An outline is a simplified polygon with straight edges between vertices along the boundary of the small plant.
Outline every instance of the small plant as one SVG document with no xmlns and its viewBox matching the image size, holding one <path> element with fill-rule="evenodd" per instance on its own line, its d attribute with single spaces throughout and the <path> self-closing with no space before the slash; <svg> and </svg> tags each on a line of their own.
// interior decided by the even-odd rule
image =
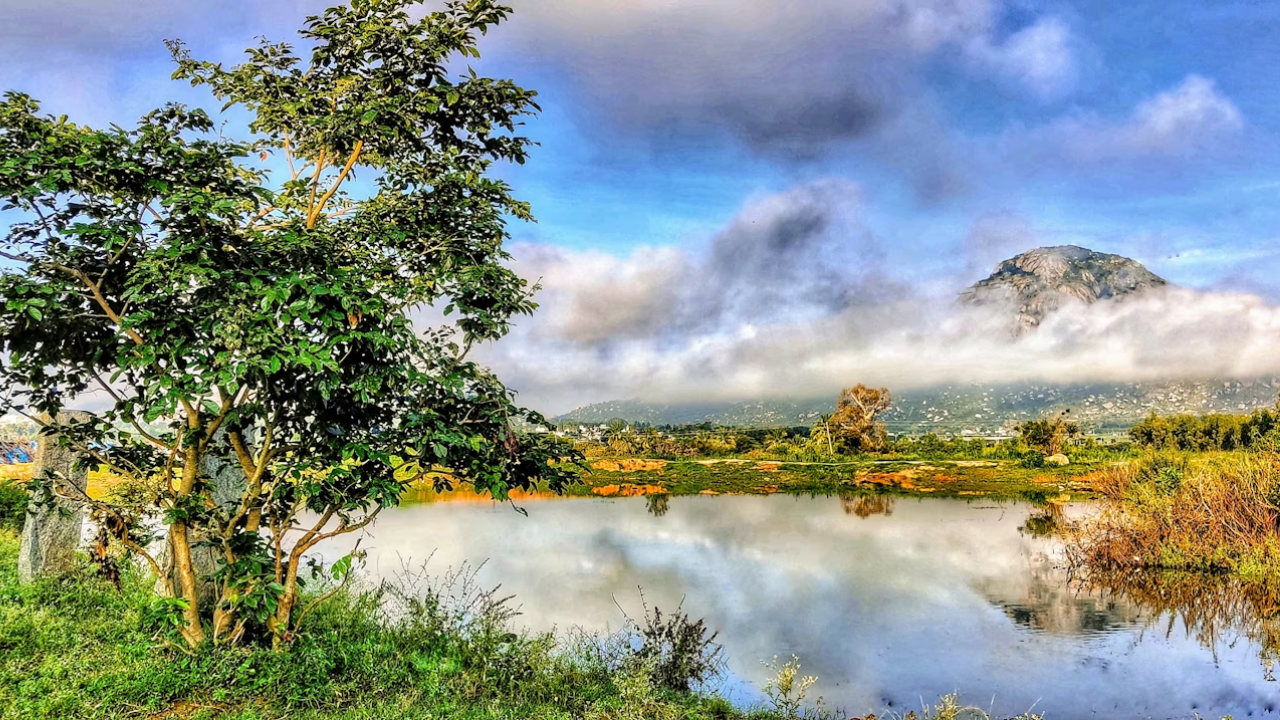
<svg viewBox="0 0 1280 720">
<path fill-rule="evenodd" d="M 1046 467 L 1046 456 L 1041 452 L 1037 450 L 1029 450 L 1021 456 L 1020 463 L 1022 467 L 1036 469 Z"/>
<path fill-rule="evenodd" d="M 665 616 L 656 605 L 652 610 L 645 603 L 644 624 L 636 627 L 641 643 L 635 654 L 640 661 L 652 664 L 652 682 L 654 687 L 677 692 L 689 692 L 693 686 L 710 679 L 718 674 L 722 665 L 722 647 L 715 642 L 718 634 L 707 627 L 704 619 L 691 620 L 679 605 L 674 613 Z"/>
<path fill-rule="evenodd" d="M 775 712 L 784 718 L 798 718 L 805 698 L 808 692 L 818 679 L 816 676 L 800 676 L 801 663 L 794 654 L 786 663 L 779 665 L 777 656 L 770 662 L 762 664 L 775 672 L 774 677 L 765 683 L 762 689 L 765 695 L 769 700 Z"/>
<path fill-rule="evenodd" d="M 1139 465 L 1137 471 L 1137 481 L 1152 484 L 1159 496 L 1168 497 L 1177 493 L 1188 473 L 1188 461 L 1185 455 L 1169 452 L 1156 452 L 1145 457 Z"/>
</svg>

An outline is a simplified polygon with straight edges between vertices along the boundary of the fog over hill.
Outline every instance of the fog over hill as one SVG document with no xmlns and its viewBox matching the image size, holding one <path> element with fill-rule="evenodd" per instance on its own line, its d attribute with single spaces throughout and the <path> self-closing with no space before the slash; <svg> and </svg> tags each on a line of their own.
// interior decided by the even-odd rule
<svg viewBox="0 0 1280 720">
<path fill-rule="evenodd" d="M 992 274 L 958 293 L 911 285 L 886 268 L 853 284 L 845 299 L 828 307 L 797 301 L 797 288 L 736 286 L 749 297 L 733 296 L 740 312 L 728 313 L 680 294 L 709 297 L 717 281 L 708 276 L 692 291 L 662 280 L 667 264 L 683 282 L 697 275 L 697 265 L 690 256 L 653 254 L 621 264 L 594 258 L 594 273 L 583 273 L 581 258 L 559 256 L 557 261 L 576 270 L 573 276 L 546 275 L 549 298 L 539 340 L 558 359 L 559 383 L 566 391 L 633 399 L 585 403 L 560 417 L 569 422 L 600 422 L 616 418 L 660 424 L 703 421 L 741 425 L 805 425 L 832 407 L 838 388 L 860 382 L 890 387 L 896 405 L 886 418 L 892 431 L 996 434 L 1018 420 L 1067 409 L 1100 432 L 1124 428 L 1151 412 L 1241 412 L 1274 405 L 1280 376 L 1280 311 L 1256 296 L 1241 293 L 1205 292 L 1173 286 L 1132 259 L 1072 245 L 1034 249 L 999 263 Z M 604 291 L 585 278 L 606 273 L 610 292 L 624 292 L 629 306 L 592 314 L 588 306 L 604 307 Z M 806 288 L 799 268 L 774 267 L 774 271 Z M 828 288 L 840 275 L 830 268 L 815 275 Z M 747 234 L 768 233 L 758 210 Z M 768 293 L 758 301 L 767 311 L 752 314 L 750 292 Z M 626 321 L 637 307 L 644 308 L 643 323 Z M 787 253 L 779 252 L 773 265 L 785 265 Z M 784 309 L 803 319 L 783 321 Z M 739 268 L 754 262 L 737 258 Z"/>
<path fill-rule="evenodd" d="M 993 436 L 1010 433 L 1019 421 L 1067 411 L 1090 432 L 1107 435 L 1122 432 L 1148 414 L 1207 413 L 1242 413 L 1275 406 L 1280 377 L 1240 381 L 1220 380 L 1054 386 L 1030 384 L 1001 386 L 949 385 L 923 390 L 909 390 L 895 395 L 892 409 L 882 416 L 890 433 L 917 435 L 932 432 L 947 435 Z M 560 423 L 600 424 L 616 419 L 655 425 L 709 422 L 716 425 L 763 427 L 809 426 L 834 408 L 835 396 L 800 400 L 767 400 L 732 403 L 659 404 L 632 400 L 599 403 L 581 407 L 556 419 Z"/>
</svg>

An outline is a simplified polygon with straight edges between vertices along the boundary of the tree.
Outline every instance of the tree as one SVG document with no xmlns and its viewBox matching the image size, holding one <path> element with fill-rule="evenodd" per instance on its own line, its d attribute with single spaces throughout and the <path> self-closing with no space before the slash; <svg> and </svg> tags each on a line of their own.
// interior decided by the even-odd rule
<svg viewBox="0 0 1280 720">
<path fill-rule="evenodd" d="M 574 478 L 555 435 L 521 432 L 547 421 L 526 408 L 485 368 L 467 359 L 472 346 L 506 335 L 513 317 L 533 311 L 532 289 L 504 264 L 508 219 L 530 220 L 530 208 L 487 172 L 495 162 L 525 163 L 531 141 L 518 134 L 522 118 L 538 110 L 533 92 L 470 72 L 455 78 L 446 70 L 462 58 L 477 57 L 476 38 L 511 12 L 494 0 L 453 0 L 417 21 L 407 11 L 421 0 L 355 0 L 308 19 L 300 36 L 313 48 L 304 62 L 289 44 L 262 42 L 232 69 L 193 59 L 180 42 L 169 43 L 179 78 L 207 88 L 228 107 L 241 106 L 251 118 L 247 141 L 224 138 L 206 112 L 171 104 L 145 115 L 135 129 L 95 129 L 40 114 L 36 100 L 10 91 L 0 105 L 0 207 L 14 218 L 0 251 L 10 265 L 0 270 L 0 381 L 9 388 L 6 405 L 45 419 L 91 388 L 110 398 L 111 407 L 90 423 L 55 429 L 93 465 L 104 465 L 123 480 L 112 500 L 81 498 L 120 543 L 149 562 L 180 618 L 181 635 L 191 646 L 269 636 L 277 646 L 290 640 L 308 608 L 298 608 L 306 553 L 324 540 L 365 527 L 415 479 L 430 478 L 440 490 L 462 482 L 497 498 L 544 481 L 557 491 Z M 172 570 L 151 549 L 145 516 L 158 510 L 167 529 Z M 410 315 L 424 306 L 443 307 L 445 325 L 419 332 Z M 216 572 L 201 570 L 191 550 L 201 545 L 217 552 Z M 217 600 L 202 604 L 198 586 L 214 581 Z M 335 564 L 335 576 L 350 568 L 349 558 Z"/>
<path fill-rule="evenodd" d="M 1067 439 L 1076 437 L 1081 434 L 1081 427 L 1076 423 L 1065 420 L 1069 410 L 1052 418 L 1031 420 L 1021 424 L 1017 429 L 1023 442 L 1028 446 L 1050 456 L 1060 454 L 1064 443 Z"/>
<path fill-rule="evenodd" d="M 884 424 L 876 422 L 876 417 L 891 407 L 891 393 L 885 388 L 875 389 L 860 384 L 841 391 L 834 414 L 823 418 L 822 431 L 832 448 L 848 452 L 873 452 L 884 448 L 887 438 Z"/>
<path fill-rule="evenodd" d="M 874 452 L 884 448 L 887 438 L 886 430 L 883 423 L 876 422 L 876 417 L 891 408 L 890 391 L 884 388 L 874 389 L 860 384 L 841 392 L 836 411 L 831 420 L 832 434 L 844 449 L 855 452 Z"/>
</svg>

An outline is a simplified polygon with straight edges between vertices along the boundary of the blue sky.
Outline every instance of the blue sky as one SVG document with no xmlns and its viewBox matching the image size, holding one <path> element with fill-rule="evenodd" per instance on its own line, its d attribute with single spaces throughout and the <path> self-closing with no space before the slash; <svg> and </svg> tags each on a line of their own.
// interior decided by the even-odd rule
<svg viewBox="0 0 1280 720">
<path fill-rule="evenodd" d="M 755 246 L 739 232 L 796 213 L 795 202 L 823 219 L 822 242 L 786 241 L 800 256 L 768 260 L 786 267 L 837 267 L 843 307 L 814 302 L 808 277 L 795 276 L 796 293 L 781 292 L 708 331 L 664 326 L 645 339 L 649 350 L 696 345 L 795 318 L 926 295 L 952 296 L 1008 256 L 1041 245 L 1070 243 L 1135 257 L 1172 282 L 1198 292 L 1249 292 L 1268 307 L 1279 298 L 1280 88 L 1270 70 L 1280 65 L 1280 5 L 1263 2 L 959 0 L 512 0 L 516 16 L 485 39 L 479 69 L 539 90 L 544 111 L 527 130 L 541 145 L 530 164 L 501 171 L 534 207 L 539 224 L 514 228 L 519 257 L 532 275 L 549 276 L 547 263 L 603 268 L 624 278 L 646 276 L 647 258 L 678 257 L 679 272 L 714 275 L 713 262 L 763 268 L 741 257 Z M 162 40 L 181 37 L 198 56 L 232 63 L 256 35 L 287 39 L 304 17 L 326 4 L 313 1 L 7 0 L 0 5 L 0 87 L 22 90 L 82 122 L 127 124 L 149 108 L 171 99 L 212 106 L 201 92 L 167 80 L 171 69 Z M 581 339 L 565 331 L 584 291 L 571 283 L 547 290 L 552 317 L 513 340 L 517 350 L 494 354 L 494 363 L 515 362 L 530 333 L 543 353 L 553 340 L 579 357 L 616 358 L 635 333 Z M 628 306 L 653 305 L 666 286 L 636 283 L 623 291 Z M 598 392 L 641 392 L 654 377 L 647 369 L 630 384 Z"/>
</svg>

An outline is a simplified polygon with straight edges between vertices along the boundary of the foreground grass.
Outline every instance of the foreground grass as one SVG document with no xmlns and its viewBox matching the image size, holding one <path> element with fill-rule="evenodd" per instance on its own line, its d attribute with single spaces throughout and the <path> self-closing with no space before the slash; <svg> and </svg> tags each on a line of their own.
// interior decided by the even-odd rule
<svg viewBox="0 0 1280 720">
<path fill-rule="evenodd" d="M 773 713 L 742 714 L 721 698 L 654 690 L 642 668 L 626 668 L 585 650 L 587 643 L 568 647 L 549 636 L 520 636 L 485 620 L 483 612 L 471 619 L 431 612 L 388 623 L 374 594 L 341 594 L 307 619 L 302 637 L 287 654 L 255 649 L 224 649 L 193 657 L 161 644 L 163 615 L 153 610 L 153 599 L 139 574 L 128 575 L 121 591 L 86 574 L 24 587 L 16 583 L 17 537 L 0 532 L 0 718 L 230 718 L 236 720 L 402 718 L 601 718 L 770 718 Z"/>
<path fill-rule="evenodd" d="M 1246 582 L 1280 589 L 1280 452 L 1222 453 L 1206 458 L 1179 453 L 1154 453 L 1135 463 L 1112 468 L 1092 478 L 1101 501 L 1098 512 L 1072 532 L 1069 547 L 1074 561 L 1083 568 L 1098 570 L 1157 569 L 1231 574 Z"/>
</svg>

